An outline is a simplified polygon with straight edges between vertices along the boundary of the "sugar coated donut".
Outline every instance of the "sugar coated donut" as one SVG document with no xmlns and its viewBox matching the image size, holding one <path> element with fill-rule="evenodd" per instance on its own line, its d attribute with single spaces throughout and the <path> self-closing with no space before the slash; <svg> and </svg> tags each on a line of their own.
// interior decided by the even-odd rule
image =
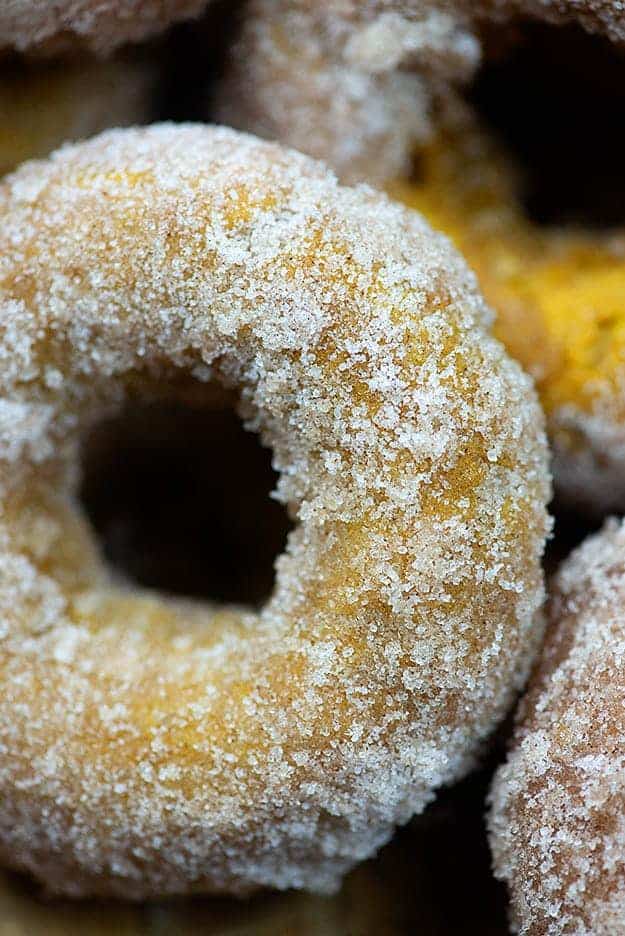
<svg viewBox="0 0 625 936">
<path fill-rule="evenodd" d="M 20 52 L 43 54 L 55 54 L 69 50 L 86 49 L 101 55 L 107 54 L 124 43 L 140 41 L 163 31 L 172 23 L 199 15 L 211 0 L 53 0 L 9 0 L 0 5 L 0 49 L 13 49 Z"/>
<path fill-rule="evenodd" d="M 148 62 L 118 58 L 107 62 L 86 62 L 40 67 L 8 67 L 0 72 L 0 176 L 5 174 L 26 159 L 44 156 L 65 142 L 85 138 L 112 126 L 125 126 L 148 122 L 151 108 L 151 99 L 156 81 L 154 67 Z"/>
<path fill-rule="evenodd" d="M 438 138 L 418 152 L 414 181 L 399 181 L 388 188 L 395 197 L 424 213 L 432 225 L 449 235 L 475 270 L 486 299 L 497 312 L 495 332 L 515 358 L 534 376 L 548 420 L 548 430 L 554 453 L 554 475 L 558 492 L 569 502 L 599 511 L 625 507 L 625 232 L 616 230 L 607 234 L 589 230 L 541 227 L 528 220 L 521 204 L 515 168 L 492 137 L 460 103 L 447 98 L 438 117 Z"/>
<path fill-rule="evenodd" d="M 430 113 L 433 91 L 441 83 L 466 81 L 475 71 L 482 57 L 481 27 L 486 21 L 511 22 L 530 17 L 549 22 L 577 21 L 587 29 L 604 34 L 614 41 L 625 42 L 625 13 L 620 0 L 322 0 L 252 0 L 245 9 L 246 18 L 216 104 L 216 116 L 228 123 L 286 143 L 329 162 L 345 181 L 364 180 L 381 183 L 408 171 L 414 147 L 432 136 Z"/>
<path fill-rule="evenodd" d="M 509 887 L 514 931 L 529 936 L 612 936 L 622 932 L 625 915 L 625 841 L 622 830 L 625 801 L 625 715 L 623 705 L 625 678 L 625 526 L 612 519 L 599 535 L 590 538 L 564 563 L 555 580 L 549 611 L 551 626 L 541 660 L 522 706 L 513 746 L 506 763 L 497 772 L 491 795 L 490 834 L 496 873 Z"/>
<path fill-rule="evenodd" d="M 542 418 L 529 380 L 488 332 L 490 315 L 462 258 L 417 215 L 366 188 L 343 189 L 325 167 L 297 154 L 226 129 L 162 125 L 143 130 L 114 131 L 22 168 L 0 185 L 0 859 L 41 878 L 52 893 L 142 896 L 195 891 L 245 893 L 262 886 L 333 891 L 346 869 L 373 852 L 444 784 L 466 771 L 524 679 L 541 631 L 536 612 L 542 597 L 541 557 L 549 489 Z M 175 395 L 190 379 L 222 383 L 238 393 L 242 417 L 270 448 L 280 477 L 277 493 L 295 522 L 269 601 L 260 611 L 173 600 L 116 582 L 104 566 L 76 501 L 79 442 L 85 428 L 132 400 Z"/>
</svg>

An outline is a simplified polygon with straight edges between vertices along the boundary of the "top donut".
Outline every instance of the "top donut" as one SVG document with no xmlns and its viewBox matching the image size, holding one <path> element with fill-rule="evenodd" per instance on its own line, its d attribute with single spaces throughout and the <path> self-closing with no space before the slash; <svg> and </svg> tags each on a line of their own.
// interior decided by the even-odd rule
<svg viewBox="0 0 625 936">
<path fill-rule="evenodd" d="M 174 22 L 199 15 L 210 0 L 52 0 L 6 0 L 0 7 L 0 49 L 11 49 L 21 52 L 35 52 L 48 55 L 68 50 L 85 49 L 100 55 L 106 55 L 122 44 L 139 41 L 158 33 Z"/>
</svg>

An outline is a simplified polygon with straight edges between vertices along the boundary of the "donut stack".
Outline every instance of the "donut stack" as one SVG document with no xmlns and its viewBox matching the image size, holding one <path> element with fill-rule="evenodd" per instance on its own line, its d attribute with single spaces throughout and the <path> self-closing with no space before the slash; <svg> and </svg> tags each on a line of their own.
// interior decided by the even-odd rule
<svg viewBox="0 0 625 936">
<path fill-rule="evenodd" d="M 15 0 L 0 9 L 0 741 L 0 862 L 10 874 L 0 892 L 0 934 L 91 933 L 96 905 L 101 933 L 214 932 L 403 933 L 422 932 L 458 932 L 435 890 L 464 894 L 463 934 L 518 932 L 527 936 L 625 936 L 625 533 L 617 515 L 625 509 L 625 186 L 618 184 L 625 147 L 625 9 L 610 0 L 256 0 L 232 6 L 198 0 Z M 458 880 L 433 874 L 424 844 L 442 824 L 459 822 L 466 875 L 489 896 L 477 915 Z M 238 437 L 240 427 L 265 448 L 273 515 L 255 498 L 260 461 Z M 37 889 L 77 904 L 38 903 Z M 493 871 L 478 861 L 488 838 Z M 494 878 L 507 884 L 505 916 Z M 153 903 L 174 896 L 186 898 L 173 908 Z"/>
</svg>

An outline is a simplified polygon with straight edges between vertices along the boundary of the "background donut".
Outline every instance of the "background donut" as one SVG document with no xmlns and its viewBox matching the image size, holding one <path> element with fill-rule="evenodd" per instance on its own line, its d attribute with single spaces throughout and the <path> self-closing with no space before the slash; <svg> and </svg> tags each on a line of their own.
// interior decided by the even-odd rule
<svg viewBox="0 0 625 936">
<path fill-rule="evenodd" d="M 431 137 L 431 81 L 467 81 L 480 61 L 480 44 L 463 21 L 428 4 L 425 10 L 420 3 L 396 5 L 369 3 L 302 0 L 253 0 L 244 8 L 241 32 L 232 49 L 229 62 L 211 108 L 217 120 L 287 144 L 328 162 L 345 182 L 364 180 L 380 183 L 408 171 L 414 147 Z"/>
<path fill-rule="evenodd" d="M 508 883 L 514 931 L 529 936 L 558 936 L 571 933 L 604 936 L 621 932 L 625 909 L 625 848 L 622 825 L 625 790 L 625 718 L 623 711 L 625 628 L 623 613 L 625 594 L 625 527 L 611 520 L 600 534 L 587 540 L 563 565 L 555 579 L 549 605 L 550 628 L 541 659 L 520 710 L 515 736 L 506 764 L 497 771 L 491 793 L 490 834 L 496 875 Z"/>
<path fill-rule="evenodd" d="M 482 27 L 497 23 L 498 44 L 504 27 L 531 16 L 545 22 L 576 22 L 615 41 L 625 42 L 625 21 L 620 4 L 603 0 L 583 2 L 576 0 L 477 0 L 323 0 L 253 0 L 245 8 L 240 40 L 234 44 L 228 69 L 212 112 L 220 121 L 290 145 L 329 162 L 345 181 L 367 180 L 380 185 L 410 170 L 414 148 L 433 134 L 430 111 L 441 84 L 465 84 L 482 61 Z"/>
</svg>

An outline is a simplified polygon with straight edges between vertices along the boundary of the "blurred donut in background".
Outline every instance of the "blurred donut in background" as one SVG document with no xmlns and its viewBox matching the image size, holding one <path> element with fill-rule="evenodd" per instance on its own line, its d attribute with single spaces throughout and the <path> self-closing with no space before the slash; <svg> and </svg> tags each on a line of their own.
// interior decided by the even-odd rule
<svg viewBox="0 0 625 936">
<path fill-rule="evenodd" d="M 625 41 L 625 20 L 620 2 L 563 0 L 477 0 L 252 0 L 244 9 L 244 19 L 239 39 L 234 44 L 214 112 L 218 120 L 282 142 L 329 162 L 344 181 L 364 180 L 380 184 L 409 171 L 415 147 L 435 133 L 431 112 L 432 100 L 442 86 L 466 84 L 475 73 L 483 57 L 485 37 L 496 35 L 495 44 L 507 42 L 505 28 L 530 16 L 546 22 L 576 22 L 615 41 Z"/>
<path fill-rule="evenodd" d="M 623 687 L 625 682 L 625 525 L 610 520 L 601 533 L 585 541 L 562 566 L 555 578 L 549 605 L 550 628 L 540 662 L 520 709 L 516 732 L 507 762 L 497 771 L 491 793 L 490 835 L 496 876 L 508 883 L 513 930 L 526 936 L 558 936 L 575 933 L 581 936 L 610 936 L 622 932 L 625 915 L 625 839 L 622 832 L 625 803 L 625 716 Z"/>
<path fill-rule="evenodd" d="M 557 494 L 562 502 L 600 515 L 625 505 L 625 193 L 621 198 L 612 152 L 625 154 L 625 137 L 607 142 L 604 163 L 584 159 L 596 145 L 593 110 L 606 110 L 604 99 L 615 101 L 611 124 L 625 126 L 625 100 L 603 86 L 599 75 L 606 59 L 606 84 L 623 87 L 625 57 L 619 44 L 625 36 L 625 18 L 615 3 L 384 3 L 328 2 L 316 5 L 305 0 L 251 0 L 214 106 L 219 118 L 326 158 L 342 178 L 384 185 L 393 196 L 425 214 L 431 224 L 449 235 L 475 270 L 487 299 L 497 314 L 496 334 L 536 381 L 548 419 Z M 557 192 L 557 176 L 573 175 L 566 163 L 578 166 L 577 188 L 589 188 L 588 203 L 597 189 L 583 174 L 605 175 L 614 186 L 587 208 L 588 220 L 563 216 L 543 224 L 525 209 L 523 168 L 476 109 L 474 88 L 481 86 L 478 66 L 523 54 L 530 60 L 533 41 L 543 58 L 554 50 L 553 82 L 566 92 L 567 73 L 582 75 L 569 83 L 568 94 L 576 101 L 586 68 L 592 77 L 576 111 L 565 110 L 578 133 L 564 131 L 559 169 L 554 156 L 547 178 Z M 544 114 L 518 120 L 527 137 L 545 137 Z M 512 91 L 507 104 L 511 122 L 519 102 Z M 559 25 L 528 27 L 527 16 Z M 467 87 L 468 103 L 460 99 L 459 86 Z M 553 122 L 557 125 L 558 100 L 554 98 Z M 555 73 L 564 58 L 564 77 Z M 599 104 L 592 106 L 593 87 Z"/>
<path fill-rule="evenodd" d="M 162 32 L 173 23 L 200 15 L 211 0 L 54 0 L 11 0 L 0 6 L 0 48 L 25 53 L 49 56 L 80 50 L 88 50 L 99 55 L 107 55 L 123 44 L 145 40 Z"/>
</svg>

